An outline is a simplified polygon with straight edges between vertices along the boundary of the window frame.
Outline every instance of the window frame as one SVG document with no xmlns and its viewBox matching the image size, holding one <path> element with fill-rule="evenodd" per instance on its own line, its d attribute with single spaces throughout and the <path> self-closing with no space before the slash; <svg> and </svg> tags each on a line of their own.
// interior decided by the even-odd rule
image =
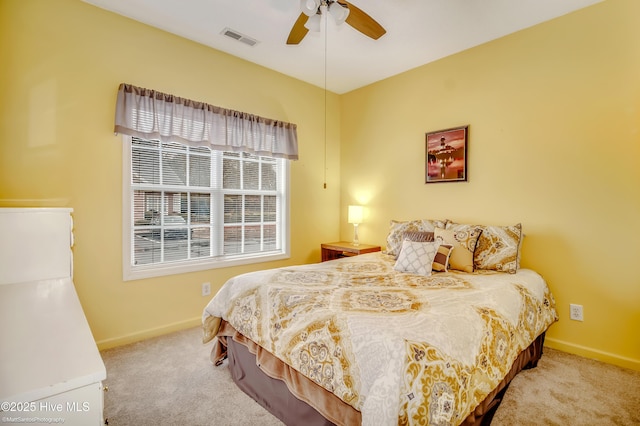
<svg viewBox="0 0 640 426">
<path fill-rule="evenodd" d="M 285 184 L 282 193 L 284 198 L 282 212 L 282 248 L 276 252 L 257 253 L 237 255 L 226 255 L 152 264 L 133 265 L 133 224 L 132 209 L 133 205 L 131 164 L 132 158 L 132 136 L 122 135 L 123 141 L 123 172 L 122 195 L 122 220 L 123 280 L 127 281 L 222 268 L 253 264 L 281 260 L 290 258 L 290 161 L 285 159 L 282 169 L 282 179 Z"/>
</svg>

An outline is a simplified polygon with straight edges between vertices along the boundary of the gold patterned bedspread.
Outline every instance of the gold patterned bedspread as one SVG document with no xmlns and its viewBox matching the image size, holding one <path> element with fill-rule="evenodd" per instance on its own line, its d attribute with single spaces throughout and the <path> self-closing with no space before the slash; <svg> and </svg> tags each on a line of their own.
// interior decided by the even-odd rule
<svg viewBox="0 0 640 426">
<path fill-rule="evenodd" d="M 456 272 L 436 273 L 428 277 L 398 272 L 393 269 L 394 258 L 380 252 L 321 263 L 268 270 L 240 275 L 229 280 L 206 307 L 203 316 L 206 340 L 215 337 L 217 318 L 221 318 L 274 355 L 360 411 L 365 425 L 419 424 L 458 425 L 497 385 L 507 373 L 518 354 L 557 319 L 553 298 L 541 276 L 531 270 L 521 269 L 515 274 L 496 272 L 460 273 Z"/>
</svg>

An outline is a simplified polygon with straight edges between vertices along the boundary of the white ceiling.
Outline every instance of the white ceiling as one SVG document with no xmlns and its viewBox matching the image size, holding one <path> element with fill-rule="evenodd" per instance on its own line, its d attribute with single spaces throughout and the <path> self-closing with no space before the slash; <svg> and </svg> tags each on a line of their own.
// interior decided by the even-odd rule
<svg viewBox="0 0 640 426">
<path fill-rule="evenodd" d="M 372 40 L 345 24 L 337 27 L 330 16 L 327 21 L 326 32 L 316 33 L 309 32 L 299 45 L 286 45 L 286 40 L 293 25 L 300 13 L 300 0 L 83 0 L 88 3 L 211 47 L 323 88 L 341 94 L 430 62 L 596 3 L 602 0 L 352 0 L 353 4 L 368 14 L 384 27 L 387 33 L 378 40 Z M 252 47 L 221 34 L 225 27 L 259 41 Z M 325 70 L 325 34 L 326 38 L 326 75 Z"/>
</svg>

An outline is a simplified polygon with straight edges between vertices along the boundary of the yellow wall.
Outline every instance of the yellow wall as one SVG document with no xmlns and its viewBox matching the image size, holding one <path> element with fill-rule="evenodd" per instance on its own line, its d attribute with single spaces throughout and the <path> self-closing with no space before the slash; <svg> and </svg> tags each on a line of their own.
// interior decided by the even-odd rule
<svg viewBox="0 0 640 426">
<path fill-rule="evenodd" d="M 384 245 L 389 219 L 446 218 L 462 222 L 501 225 L 522 222 L 525 231 L 522 266 L 535 269 L 546 278 L 556 298 L 560 321 L 552 326 L 546 337 L 549 346 L 640 370 L 640 271 L 638 267 L 640 226 L 640 2 L 633 0 L 610 0 L 402 74 L 342 96 L 341 236 L 349 239 L 353 228 L 346 223 L 347 204 L 358 202 L 368 206 L 368 217 L 359 229 L 360 241 Z M 425 132 L 469 124 L 469 182 L 424 184 Z M 584 322 L 569 321 L 569 303 L 584 305 Z"/>
<path fill-rule="evenodd" d="M 327 153 L 328 187 L 323 190 L 324 168 L 324 92 L 320 89 L 220 52 L 152 28 L 76 0 L 0 0 L 0 118 L 0 206 L 53 205 L 74 207 L 75 239 L 75 283 L 94 335 L 101 349 L 196 324 L 208 299 L 200 295 L 200 283 L 211 281 L 213 293 L 228 277 L 251 270 L 320 261 L 320 242 L 337 239 L 339 232 L 339 108 L 337 95 L 329 94 L 329 124 Z M 225 107 L 298 124 L 300 160 L 291 164 L 291 260 L 127 282 L 122 282 L 122 139 L 113 135 L 113 123 L 117 88 L 121 81 Z"/>
<path fill-rule="evenodd" d="M 226 279 L 240 272 L 319 260 L 319 243 L 352 236 L 352 227 L 346 223 L 346 205 L 357 201 L 368 206 L 366 221 L 360 228 L 360 241 L 384 245 L 389 219 L 440 218 L 487 224 L 523 223 L 526 235 L 522 265 L 540 271 L 548 281 L 557 300 L 561 320 L 547 333 L 550 346 L 640 370 L 640 274 L 636 268 L 640 230 L 640 78 L 640 4 L 634 0 L 610 0 L 341 96 L 329 95 L 327 190 L 322 188 L 324 169 L 324 96 L 320 89 L 75 0 L 0 0 L 0 205 L 61 205 L 75 208 L 75 283 L 96 339 L 101 349 L 196 324 L 208 299 L 200 296 L 200 283 L 210 280 L 213 293 Z M 112 131 L 116 89 L 123 82 L 298 124 L 301 160 L 291 164 L 292 256 L 290 260 L 123 283 L 121 266 L 122 142 Z M 424 132 L 470 124 L 469 183 L 424 184 Z M 584 304 L 585 322 L 568 321 L 568 303 Z"/>
</svg>

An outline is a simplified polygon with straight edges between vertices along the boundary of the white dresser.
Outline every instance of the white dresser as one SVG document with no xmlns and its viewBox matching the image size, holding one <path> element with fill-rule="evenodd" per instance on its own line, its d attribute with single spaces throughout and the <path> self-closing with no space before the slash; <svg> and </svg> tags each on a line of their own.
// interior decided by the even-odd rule
<svg viewBox="0 0 640 426">
<path fill-rule="evenodd" d="M 71 208 L 0 208 L 0 420 L 4 423 L 50 424 L 64 421 L 64 425 L 99 425 L 103 423 L 103 393 L 102 382 L 106 377 L 106 371 L 73 284 L 73 261 L 71 247 L 73 243 Z"/>
</svg>

